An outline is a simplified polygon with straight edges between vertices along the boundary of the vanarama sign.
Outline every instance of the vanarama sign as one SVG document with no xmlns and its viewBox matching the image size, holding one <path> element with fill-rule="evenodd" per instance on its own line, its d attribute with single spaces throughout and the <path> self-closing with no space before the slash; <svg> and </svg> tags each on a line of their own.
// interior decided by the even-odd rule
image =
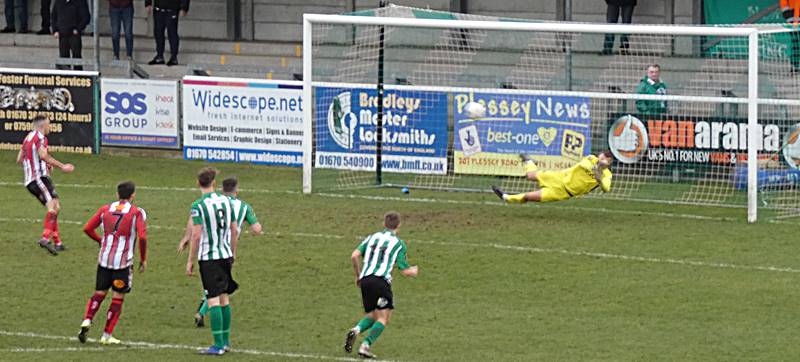
<svg viewBox="0 0 800 362">
<path fill-rule="evenodd" d="M 641 160 L 669 162 L 723 164 L 734 164 L 746 157 L 749 128 L 746 119 L 723 120 L 708 118 L 694 118 L 672 119 L 667 117 L 656 119 L 647 119 L 646 123 L 633 115 L 621 115 L 611 125 L 608 136 L 609 147 L 617 159 L 624 163 L 635 163 Z M 755 129 L 757 142 L 756 147 L 759 152 L 778 152 L 781 148 L 781 137 L 780 128 L 775 124 L 759 124 Z"/>
</svg>

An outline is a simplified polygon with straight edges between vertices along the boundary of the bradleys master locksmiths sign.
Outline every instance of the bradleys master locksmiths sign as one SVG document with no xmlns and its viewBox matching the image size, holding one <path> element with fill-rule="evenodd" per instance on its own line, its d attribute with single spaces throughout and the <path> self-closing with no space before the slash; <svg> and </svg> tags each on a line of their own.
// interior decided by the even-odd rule
<svg viewBox="0 0 800 362">
<path fill-rule="evenodd" d="M 382 100 L 383 110 L 382 124 L 383 128 L 381 149 L 382 155 L 382 170 L 388 172 L 399 172 L 423 174 L 445 174 L 447 170 L 447 94 L 440 92 L 413 91 L 386 89 Z M 325 168 L 370 171 L 377 169 L 378 98 L 376 89 L 332 87 L 315 87 L 316 160 L 315 167 Z"/>
</svg>

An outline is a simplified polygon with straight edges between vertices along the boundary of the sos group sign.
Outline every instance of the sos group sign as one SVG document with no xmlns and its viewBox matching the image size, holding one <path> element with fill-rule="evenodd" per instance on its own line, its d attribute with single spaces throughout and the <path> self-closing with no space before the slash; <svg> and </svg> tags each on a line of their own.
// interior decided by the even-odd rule
<svg viewBox="0 0 800 362">
<path fill-rule="evenodd" d="M 112 145 L 167 148 L 180 148 L 179 140 L 178 85 L 177 81 L 163 81 L 103 78 L 101 82 L 101 136 L 103 145 Z"/>
</svg>

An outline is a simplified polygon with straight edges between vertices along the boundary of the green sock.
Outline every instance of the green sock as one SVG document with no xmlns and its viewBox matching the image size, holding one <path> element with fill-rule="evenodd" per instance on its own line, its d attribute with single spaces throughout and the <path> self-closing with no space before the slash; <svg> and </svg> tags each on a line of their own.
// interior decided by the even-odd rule
<svg viewBox="0 0 800 362">
<path fill-rule="evenodd" d="M 363 319 L 359 321 L 356 327 L 358 328 L 359 332 L 360 333 L 366 331 L 372 327 L 375 322 L 376 321 L 367 317 L 364 317 Z"/>
<path fill-rule="evenodd" d="M 214 346 L 218 348 L 224 348 L 223 331 L 223 316 L 222 307 L 218 306 L 214 306 L 209 309 L 210 314 L 211 326 L 212 335 L 214 339 Z"/>
<path fill-rule="evenodd" d="M 231 314 L 231 308 L 230 304 L 225 306 L 221 307 L 222 315 L 222 330 L 223 342 L 225 346 L 230 345 L 229 336 L 230 338 Z"/>
<path fill-rule="evenodd" d="M 198 310 L 198 314 L 199 314 L 204 317 L 208 310 L 208 304 L 207 300 L 204 295 L 201 304 Z"/>
<path fill-rule="evenodd" d="M 379 337 L 383 331 L 385 327 L 381 322 L 375 322 L 371 328 L 370 328 L 368 337 L 365 340 L 366 343 L 371 346 Z"/>
</svg>

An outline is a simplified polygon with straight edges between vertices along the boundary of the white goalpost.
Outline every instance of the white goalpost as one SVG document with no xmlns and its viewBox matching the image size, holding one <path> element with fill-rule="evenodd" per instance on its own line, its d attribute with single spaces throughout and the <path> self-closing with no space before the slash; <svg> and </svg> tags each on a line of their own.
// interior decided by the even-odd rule
<svg viewBox="0 0 800 362">
<path fill-rule="evenodd" d="M 786 34 L 795 30 L 780 26 L 760 27 L 672 26 L 529 22 L 391 6 L 367 14 L 343 15 L 304 14 L 303 28 L 304 138 L 303 169 L 303 192 L 376 187 L 406 187 L 437 190 L 488 191 L 491 184 L 522 191 L 534 187 L 524 178 L 518 154 L 529 154 L 543 169 L 568 167 L 587 155 L 609 149 L 615 154 L 613 191 L 607 194 L 593 193 L 590 197 L 747 208 L 747 222 L 756 222 L 760 206 L 776 217 L 800 216 L 800 100 L 800 77 L 795 79 Z M 469 119 L 462 108 L 467 102 L 482 102 L 488 110 L 485 118 Z M 657 82 L 644 75 L 652 64 L 660 64 L 661 77 Z M 622 38 L 619 51 L 601 53 L 604 43 Z M 665 82 L 666 93 L 657 86 Z"/>
</svg>

